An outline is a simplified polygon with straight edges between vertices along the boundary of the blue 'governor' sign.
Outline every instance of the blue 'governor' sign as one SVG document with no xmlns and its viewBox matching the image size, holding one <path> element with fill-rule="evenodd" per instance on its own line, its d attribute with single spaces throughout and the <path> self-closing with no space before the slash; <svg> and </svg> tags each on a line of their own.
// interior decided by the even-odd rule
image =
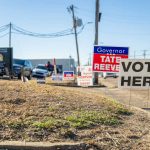
<svg viewBox="0 0 150 150">
<path fill-rule="evenodd" d="M 100 54 L 115 54 L 124 55 L 128 55 L 129 49 L 128 47 L 117 47 L 103 46 L 94 46 L 94 54 L 97 54 L 95 53 Z"/>
</svg>

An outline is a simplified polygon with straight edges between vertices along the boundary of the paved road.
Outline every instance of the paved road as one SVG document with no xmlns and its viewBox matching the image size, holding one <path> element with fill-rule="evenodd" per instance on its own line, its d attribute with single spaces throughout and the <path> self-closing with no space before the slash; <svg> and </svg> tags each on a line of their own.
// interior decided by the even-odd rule
<svg viewBox="0 0 150 150">
<path fill-rule="evenodd" d="M 138 88 L 140 89 L 119 89 L 117 86 L 117 78 L 112 78 L 102 79 L 101 77 L 100 81 L 101 85 L 105 85 L 105 87 L 95 88 L 85 88 L 84 91 L 90 92 L 94 92 L 96 94 L 100 94 L 98 93 L 102 92 L 107 96 L 117 100 L 118 101 L 126 105 L 138 107 L 143 109 L 148 110 L 150 111 L 150 88 L 149 90 L 145 90 Z"/>
<path fill-rule="evenodd" d="M 106 86 L 105 90 L 104 90 L 106 94 L 107 95 L 108 95 L 116 99 L 120 102 L 128 105 L 135 106 L 141 108 L 150 109 L 150 89 L 143 89 L 139 88 L 135 89 L 131 88 L 133 89 L 119 89 L 117 86 L 118 82 L 117 80 L 119 79 L 115 78 L 117 79 L 111 78 L 109 78 L 105 80 L 103 79 L 101 79 L 100 82 Z"/>
</svg>

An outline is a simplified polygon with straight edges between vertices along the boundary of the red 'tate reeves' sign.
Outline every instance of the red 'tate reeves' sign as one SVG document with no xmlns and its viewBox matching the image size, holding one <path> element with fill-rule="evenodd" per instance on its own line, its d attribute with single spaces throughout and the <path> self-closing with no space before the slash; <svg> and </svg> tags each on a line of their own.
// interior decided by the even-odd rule
<svg viewBox="0 0 150 150">
<path fill-rule="evenodd" d="M 93 61 L 93 71 L 98 72 L 119 72 L 120 63 L 121 59 L 127 59 L 128 57 L 128 48 L 112 47 L 95 46 L 94 48 Z"/>
</svg>

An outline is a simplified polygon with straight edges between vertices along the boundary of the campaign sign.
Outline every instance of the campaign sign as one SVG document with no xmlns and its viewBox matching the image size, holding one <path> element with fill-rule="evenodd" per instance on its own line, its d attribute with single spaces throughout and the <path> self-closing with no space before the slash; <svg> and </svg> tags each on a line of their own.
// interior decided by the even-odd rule
<svg viewBox="0 0 150 150">
<path fill-rule="evenodd" d="M 93 71 L 96 72 L 119 72 L 119 68 L 121 59 L 127 59 L 128 57 L 129 48 L 127 47 L 117 47 L 101 46 L 94 46 L 93 61 Z"/>
<path fill-rule="evenodd" d="M 63 74 L 63 80 L 74 80 L 74 71 L 64 71 Z"/>
<path fill-rule="evenodd" d="M 93 86 L 93 77 L 92 66 L 79 66 L 81 67 L 77 67 L 77 72 L 80 72 L 80 75 L 77 76 L 77 82 L 78 86 L 86 87 L 91 86 Z"/>
<path fill-rule="evenodd" d="M 46 79 L 44 78 L 37 78 L 37 83 L 41 84 L 45 84 L 46 83 Z"/>
<path fill-rule="evenodd" d="M 5 72 L 5 75 L 12 75 L 13 71 L 13 48 L 0 48 L 0 73 L 4 72 L 3 71 L 2 67 L 3 68 L 5 68 L 5 70 L 9 70 Z"/>
<path fill-rule="evenodd" d="M 130 87 L 135 88 L 141 87 L 139 88 L 149 88 L 150 86 L 150 59 L 129 59 L 127 60 L 121 60 L 120 65 L 120 73 L 118 83 L 118 87 L 121 88 L 126 88 Z"/>
<path fill-rule="evenodd" d="M 52 80 L 57 81 L 62 81 L 62 77 L 63 79 L 62 74 L 55 74 L 57 75 L 54 74 L 51 76 Z"/>
</svg>

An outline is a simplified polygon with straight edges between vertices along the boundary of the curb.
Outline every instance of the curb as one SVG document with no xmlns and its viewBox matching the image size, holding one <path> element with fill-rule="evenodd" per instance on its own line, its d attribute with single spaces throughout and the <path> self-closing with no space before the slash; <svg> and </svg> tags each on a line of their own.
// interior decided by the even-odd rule
<svg viewBox="0 0 150 150">
<path fill-rule="evenodd" d="M 4 142 L 0 142 L 0 150 L 85 150 L 86 148 L 86 144 L 84 143 L 57 143 L 40 142 L 26 142 L 10 141 L 6 141 Z"/>
</svg>

